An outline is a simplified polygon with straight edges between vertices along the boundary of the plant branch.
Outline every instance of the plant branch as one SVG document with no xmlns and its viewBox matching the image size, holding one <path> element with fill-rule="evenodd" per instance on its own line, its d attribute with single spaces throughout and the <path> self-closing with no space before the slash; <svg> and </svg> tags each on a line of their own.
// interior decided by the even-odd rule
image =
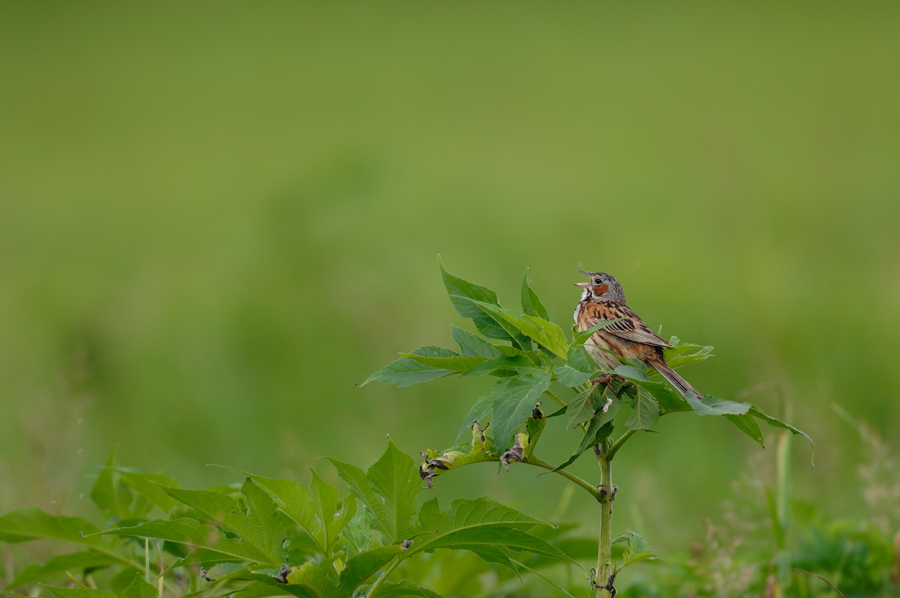
<svg viewBox="0 0 900 598">
<path fill-rule="evenodd" d="M 596 499 L 600 501 L 601 491 L 583 479 L 565 470 L 555 470 L 554 466 L 545 462 L 533 455 L 520 462 L 543 468 L 560 475 L 566 478 L 590 493 Z"/>
<path fill-rule="evenodd" d="M 606 459 L 609 461 L 611 461 L 616 453 L 626 441 L 630 438 L 635 434 L 636 430 L 630 429 L 622 435 L 619 439 L 614 442 L 611 446 L 605 453 Z"/>
<path fill-rule="evenodd" d="M 369 590 L 366 597 L 375 597 L 376 593 L 392 571 L 398 566 L 403 559 L 401 558 L 396 558 L 382 573 Z"/>
</svg>

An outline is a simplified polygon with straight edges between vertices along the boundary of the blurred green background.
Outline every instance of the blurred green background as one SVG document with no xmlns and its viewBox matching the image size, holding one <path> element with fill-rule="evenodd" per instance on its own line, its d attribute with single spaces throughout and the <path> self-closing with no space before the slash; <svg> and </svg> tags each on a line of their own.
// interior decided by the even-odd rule
<svg viewBox="0 0 900 598">
<path fill-rule="evenodd" d="M 207 463 L 223 463 L 264 475 L 305 476 L 308 465 L 335 480 L 325 455 L 367 466 L 382 452 L 386 433 L 407 453 L 450 445 L 468 408 L 490 381 L 448 379 L 407 389 L 353 386 L 401 352 L 426 344 L 450 345 L 449 322 L 464 326 L 445 296 L 435 260 L 439 250 L 450 272 L 496 289 L 505 305 L 515 306 L 524 267 L 555 321 L 569 327 L 583 268 L 618 276 L 635 311 L 665 334 L 716 347 L 717 358 L 682 372 L 700 390 L 730 399 L 746 396 L 777 416 L 784 408 L 776 389 L 792 404 L 791 420 L 818 440 L 817 467 L 810 470 L 808 447 L 796 446 L 796 493 L 837 515 L 859 515 L 863 505 L 852 474 L 859 457 L 855 433 L 835 414 L 832 404 L 872 423 L 898 449 L 900 372 L 894 354 L 900 330 L 900 3 L 704 3 L 155 3 L 151 5 L 96 3 L 3 3 L 0 8 L 0 400 L 2 408 L 0 507 L 35 505 L 77 514 L 97 466 L 115 449 L 124 463 L 171 474 L 188 487 L 234 479 Z M 636 527 L 662 552 L 682 552 L 746 467 L 769 468 L 774 458 L 725 422 L 685 415 L 665 418 L 660 433 L 639 436 L 616 461 L 621 492 L 615 528 Z M 515 466 L 510 474 L 469 467 L 437 480 L 437 496 L 490 495 L 545 519 L 553 515 L 565 481 Z M 544 460 L 563 460 L 579 439 L 556 428 L 541 441 Z M 576 495 L 566 517 L 594 521 L 593 504 Z M 585 457 L 573 470 L 594 479 L 597 467 Z"/>
</svg>

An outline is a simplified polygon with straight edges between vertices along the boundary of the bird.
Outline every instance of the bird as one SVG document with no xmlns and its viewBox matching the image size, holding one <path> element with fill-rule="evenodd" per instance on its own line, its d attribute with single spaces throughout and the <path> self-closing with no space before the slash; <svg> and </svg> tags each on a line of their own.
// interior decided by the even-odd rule
<svg viewBox="0 0 900 598">
<path fill-rule="evenodd" d="M 588 282 L 574 283 L 583 289 L 583 294 L 574 312 L 574 318 L 579 331 L 585 331 L 603 322 L 615 321 L 593 333 L 584 346 L 588 353 L 598 365 L 607 370 L 613 370 L 624 362 L 621 358 L 636 359 L 657 371 L 683 395 L 690 392 L 702 399 L 703 395 L 666 364 L 663 350 L 673 346 L 648 327 L 627 305 L 623 290 L 619 282 L 610 273 L 578 271 L 590 278 Z"/>
</svg>

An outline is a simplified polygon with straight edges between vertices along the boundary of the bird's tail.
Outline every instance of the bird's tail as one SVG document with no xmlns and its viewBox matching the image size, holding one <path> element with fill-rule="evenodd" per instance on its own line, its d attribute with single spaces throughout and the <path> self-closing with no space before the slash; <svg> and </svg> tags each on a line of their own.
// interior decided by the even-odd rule
<svg viewBox="0 0 900 598">
<path fill-rule="evenodd" d="M 672 385 L 684 395 L 691 392 L 702 400 L 703 395 L 695 389 L 684 379 L 665 363 L 659 361 L 653 360 L 648 363 L 672 384 Z"/>
</svg>

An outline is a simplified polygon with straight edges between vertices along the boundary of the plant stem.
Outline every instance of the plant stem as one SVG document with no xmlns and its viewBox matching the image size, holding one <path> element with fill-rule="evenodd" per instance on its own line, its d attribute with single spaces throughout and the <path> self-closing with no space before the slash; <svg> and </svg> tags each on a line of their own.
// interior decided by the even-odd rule
<svg viewBox="0 0 900 598">
<path fill-rule="evenodd" d="M 601 491 L 583 479 L 565 470 L 560 470 L 554 472 L 570 480 L 591 494 L 596 499 L 600 501 Z M 556 468 L 550 464 L 545 462 L 533 455 L 531 455 L 521 462 L 537 466 L 552 471 Z"/>
<path fill-rule="evenodd" d="M 367 597 L 375 597 L 377 592 L 388 576 L 400 563 L 404 559 L 400 558 L 397 558 L 383 571 L 381 575 L 370 588 L 366 595 Z"/>
<path fill-rule="evenodd" d="M 596 598 L 612 598 L 614 594 L 613 586 L 614 574 L 611 555 L 611 535 L 612 503 L 614 499 L 615 488 L 612 483 L 611 470 L 612 448 L 616 446 L 608 439 L 594 448 L 601 471 L 601 483 L 599 489 L 600 496 L 598 498 L 601 504 L 601 523 L 595 585 Z M 626 440 L 627 432 L 620 441 Z"/>
<path fill-rule="evenodd" d="M 609 449 L 605 452 L 607 460 L 611 461 L 613 457 L 616 453 L 621 447 L 629 438 L 635 434 L 636 430 L 630 429 L 622 435 L 619 439 L 615 441 Z"/>
</svg>

